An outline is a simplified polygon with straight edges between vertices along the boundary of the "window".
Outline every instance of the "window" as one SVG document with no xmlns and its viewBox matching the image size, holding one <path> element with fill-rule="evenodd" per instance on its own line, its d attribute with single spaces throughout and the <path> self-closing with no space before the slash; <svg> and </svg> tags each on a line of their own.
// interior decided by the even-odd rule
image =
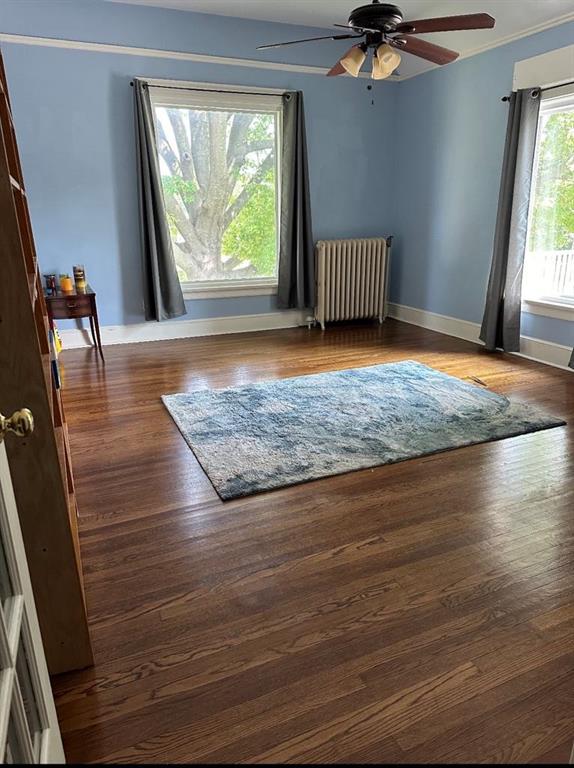
<svg viewBox="0 0 574 768">
<path fill-rule="evenodd" d="M 542 307 L 541 313 L 545 314 L 544 305 L 564 308 L 569 313 L 574 312 L 574 88 L 568 86 L 560 89 L 550 90 L 543 95 L 540 112 L 530 203 L 529 224 L 523 283 L 523 296 L 526 301 Z"/>
<path fill-rule="evenodd" d="M 277 283 L 280 179 L 279 174 L 281 95 L 214 90 L 224 86 L 211 86 L 212 90 L 149 87 L 156 120 L 157 147 L 167 215 L 179 277 L 186 295 L 199 297 L 274 292 Z"/>
</svg>

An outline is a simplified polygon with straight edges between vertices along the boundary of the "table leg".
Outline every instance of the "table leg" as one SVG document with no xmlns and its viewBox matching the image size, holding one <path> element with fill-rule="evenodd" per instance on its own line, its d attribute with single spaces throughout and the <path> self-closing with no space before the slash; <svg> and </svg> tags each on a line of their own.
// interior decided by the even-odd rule
<svg viewBox="0 0 574 768">
<path fill-rule="evenodd" d="M 98 350 L 103 363 L 105 363 L 102 347 L 101 340 L 99 322 L 98 315 L 96 306 L 94 301 L 93 312 L 93 319 L 94 323 Z"/>
<path fill-rule="evenodd" d="M 94 320 L 93 315 L 90 315 L 89 318 L 91 333 L 94 348 L 95 347 L 97 347 L 96 337 L 95 333 Z"/>
</svg>

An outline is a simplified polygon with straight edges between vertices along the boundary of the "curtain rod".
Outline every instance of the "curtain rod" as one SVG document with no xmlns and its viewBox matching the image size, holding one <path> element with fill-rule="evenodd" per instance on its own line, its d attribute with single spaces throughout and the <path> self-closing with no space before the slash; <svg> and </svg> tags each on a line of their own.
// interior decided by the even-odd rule
<svg viewBox="0 0 574 768">
<path fill-rule="evenodd" d="M 283 92 L 279 93 L 275 92 L 249 91 L 243 91 L 227 89 L 219 89 L 195 87 L 183 86 L 176 86 L 158 85 L 152 84 L 151 87 L 156 88 L 179 90 L 185 90 L 203 92 L 225 93 L 230 94 L 236 93 L 242 95 L 259 95 L 280 96 L 288 92 Z M 150 87 L 150 83 L 144 82 L 144 87 Z M 134 81 L 130 81 L 130 87 L 134 85 Z"/>
<path fill-rule="evenodd" d="M 545 88 L 535 87 L 534 86 L 533 90 L 538 90 L 543 93 L 551 90 L 574 84 L 574 79 L 554 86 L 550 86 Z M 510 101 L 510 96 L 507 95 L 501 98 L 501 101 L 506 102 Z"/>
</svg>

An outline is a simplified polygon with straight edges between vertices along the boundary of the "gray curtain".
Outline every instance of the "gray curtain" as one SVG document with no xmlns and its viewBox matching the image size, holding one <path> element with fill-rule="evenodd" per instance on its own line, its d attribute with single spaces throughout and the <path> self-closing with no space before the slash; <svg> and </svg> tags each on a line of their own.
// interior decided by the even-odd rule
<svg viewBox="0 0 574 768">
<path fill-rule="evenodd" d="M 520 351 L 521 290 L 524 256 L 526 245 L 530 191 L 540 102 L 540 90 L 531 88 L 514 92 L 511 96 L 498 206 L 492 261 L 483 320 L 480 335 L 488 350 L 499 348 L 508 351 Z"/>
<path fill-rule="evenodd" d="M 283 98 L 283 131 L 281 181 L 282 187 L 279 265 L 278 272 L 278 296 L 277 303 L 280 308 L 313 308 L 315 303 L 315 293 L 314 258 L 310 204 L 307 152 L 303 98 L 303 95 L 300 91 L 284 93 Z"/>
<path fill-rule="evenodd" d="M 166 215 L 156 143 L 154 115 L 147 85 L 144 81 L 136 79 L 134 83 L 138 178 L 139 183 L 140 223 L 143 258 L 145 316 L 147 320 L 166 320 L 187 314 L 177 272 Z"/>
</svg>

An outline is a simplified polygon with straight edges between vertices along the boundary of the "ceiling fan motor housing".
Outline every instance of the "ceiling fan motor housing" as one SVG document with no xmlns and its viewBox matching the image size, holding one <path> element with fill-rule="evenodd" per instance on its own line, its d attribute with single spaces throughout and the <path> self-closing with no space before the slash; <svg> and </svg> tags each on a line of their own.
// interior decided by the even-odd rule
<svg viewBox="0 0 574 768">
<path fill-rule="evenodd" d="M 385 3 L 375 2 L 371 4 L 358 7 L 351 12 L 348 22 L 349 26 L 375 29 L 379 29 L 383 32 L 392 32 L 403 20 L 403 15 L 400 9 L 396 5 Z"/>
</svg>

